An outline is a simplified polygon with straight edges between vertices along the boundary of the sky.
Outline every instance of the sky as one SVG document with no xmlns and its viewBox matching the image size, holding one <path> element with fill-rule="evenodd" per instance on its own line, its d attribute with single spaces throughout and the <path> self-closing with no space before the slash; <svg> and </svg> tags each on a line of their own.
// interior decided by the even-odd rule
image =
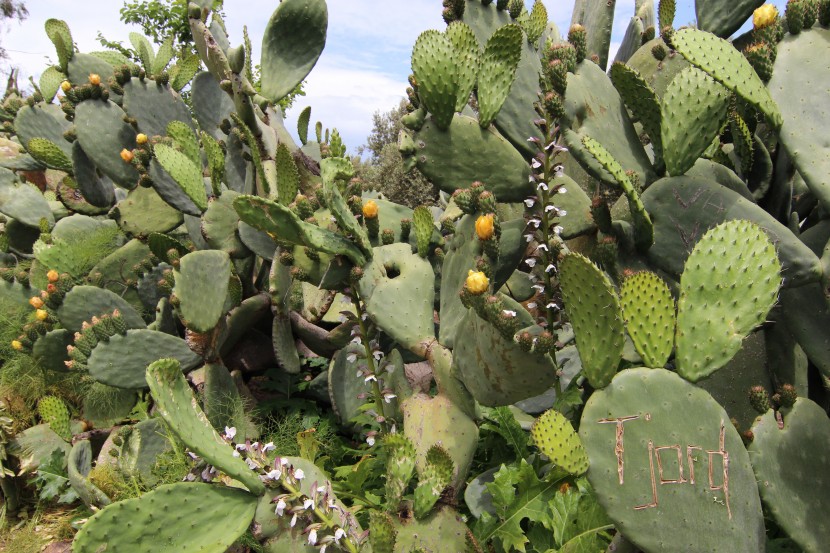
<svg viewBox="0 0 830 553">
<path fill-rule="evenodd" d="M 372 126 L 372 113 L 388 111 L 404 97 L 410 68 L 409 60 L 412 46 L 420 33 L 428 29 L 444 29 L 441 0 L 328 0 L 329 23 L 326 49 L 308 79 L 305 88 L 307 95 L 299 99 L 288 115 L 288 127 L 294 130 L 297 115 L 307 105 L 312 105 L 312 121 L 321 120 L 325 127 L 338 128 L 350 152 L 365 142 Z M 30 75 L 37 81 L 41 71 L 56 61 L 55 51 L 43 28 L 44 21 L 51 17 L 66 20 L 81 53 L 102 49 L 96 38 L 99 31 L 110 40 L 122 41 L 129 46 L 128 36 L 131 31 L 142 31 L 138 26 L 122 24 L 119 17 L 122 0 L 87 0 L 80 2 L 64 0 L 25 0 L 30 15 L 22 23 L 8 22 L 0 31 L 0 43 L 8 51 L 9 59 L 0 63 L 0 75 L 4 83 L 10 67 L 20 68 L 20 87 L 26 84 Z M 258 60 L 262 35 L 267 21 L 277 4 L 276 0 L 225 0 L 226 23 L 232 45 L 241 43 L 243 26 L 247 24 L 254 50 L 253 60 Z M 634 10 L 634 0 L 617 0 L 612 40 L 612 59 Z M 574 0 L 544 0 L 550 17 L 565 34 L 570 23 Z M 678 0 L 676 26 L 694 22 L 693 0 Z M 780 10 L 786 0 L 775 0 Z"/>
</svg>

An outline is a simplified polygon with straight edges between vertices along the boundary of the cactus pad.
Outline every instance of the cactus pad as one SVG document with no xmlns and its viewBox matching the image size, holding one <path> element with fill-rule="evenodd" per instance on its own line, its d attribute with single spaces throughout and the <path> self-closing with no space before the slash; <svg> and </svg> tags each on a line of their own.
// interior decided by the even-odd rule
<svg viewBox="0 0 830 553">
<path fill-rule="evenodd" d="M 50 168 L 65 172 L 72 172 L 72 162 L 60 147 L 48 139 L 42 138 L 33 138 L 28 143 L 26 148 L 30 155 L 38 161 Z"/>
<path fill-rule="evenodd" d="M 116 183 L 130 190 L 137 185 L 139 174 L 133 166 L 124 162 L 120 154 L 123 149 L 132 150 L 136 147 L 135 137 L 137 132 L 123 120 L 126 116 L 123 110 L 111 101 L 87 100 L 76 106 L 75 126 L 79 142 L 88 156 L 101 171 Z"/>
<path fill-rule="evenodd" d="M 624 342 L 624 328 L 619 299 L 608 277 L 596 265 L 580 254 L 569 254 L 560 265 L 560 280 L 564 302 L 571 319 L 584 372 L 592 386 L 599 389 L 609 384 L 615 373 L 621 359 Z"/>
<path fill-rule="evenodd" d="M 66 296 L 57 313 L 58 318 L 63 326 L 69 331 L 74 332 L 80 331 L 83 323 L 91 320 L 93 316 L 100 317 L 105 314 L 112 314 L 114 310 L 118 309 L 128 329 L 134 328 L 138 329 L 145 328 L 146 325 L 138 312 L 127 302 L 117 294 L 108 290 L 92 286 L 75 286 Z"/>
<path fill-rule="evenodd" d="M 176 359 L 162 359 L 147 366 L 146 378 L 157 407 L 161 415 L 173 431 L 190 449 L 221 470 L 241 482 L 252 492 L 257 495 L 264 493 L 265 487 L 257 474 L 252 471 L 242 459 L 233 455 L 234 450 L 211 426 L 206 416 L 198 404 L 188 384 L 181 371 L 181 366 Z"/>
<path fill-rule="evenodd" d="M 269 20 L 264 31 L 261 62 L 263 79 L 262 84 L 262 94 L 275 103 L 294 90 L 299 83 L 303 81 L 317 62 L 325 46 L 328 22 L 328 12 L 325 0 L 286 0 L 280 4 Z"/>
<path fill-rule="evenodd" d="M 620 302 L 627 329 L 637 351 L 642 358 L 646 367 L 661 368 L 666 364 L 674 346 L 675 324 L 675 304 L 668 286 L 660 277 L 650 271 L 643 271 L 626 278 L 620 290 Z"/>
<path fill-rule="evenodd" d="M 675 49 L 692 64 L 706 72 L 717 81 L 760 110 L 775 129 L 779 128 L 783 121 L 779 108 L 762 82 L 745 57 L 727 41 L 707 32 L 691 28 L 684 28 L 673 34 L 672 43 Z"/>
<path fill-rule="evenodd" d="M 181 258 L 179 270 L 175 274 L 174 294 L 180 300 L 179 311 L 187 327 L 195 332 L 204 333 L 213 329 L 218 323 L 223 314 L 231 271 L 231 262 L 227 253 L 215 249 L 190 253 Z"/>
<path fill-rule="evenodd" d="M 50 426 L 53 431 L 67 441 L 71 441 L 72 435 L 70 427 L 70 416 L 69 411 L 65 403 L 59 398 L 55 396 L 44 396 L 38 402 L 38 413 L 42 421 Z"/>
<path fill-rule="evenodd" d="M 448 26 L 446 33 L 447 37 L 453 45 L 459 58 L 458 70 L 459 86 L 455 111 L 460 112 L 466 106 L 472 92 L 476 85 L 479 72 L 480 47 L 477 39 L 471 28 L 461 21 L 455 21 Z"/>
<path fill-rule="evenodd" d="M 531 428 L 531 436 L 535 445 L 555 464 L 573 475 L 579 475 L 588 470 L 588 458 L 584 448 L 579 438 L 568 419 L 558 412 L 552 409 L 547 411 L 537 418 Z"/>
<path fill-rule="evenodd" d="M 728 543 L 731 550 L 749 553 L 763 550 L 765 538 L 763 517 L 755 479 L 747 452 L 727 413 L 710 395 L 666 369 L 635 368 L 620 372 L 607 388 L 594 393 L 587 402 L 581 420 L 579 433 L 588 455 L 590 466 L 587 474 L 601 504 L 622 534 L 644 551 L 719 551 Z"/>
<path fill-rule="evenodd" d="M 489 38 L 482 56 L 478 80 L 479 123 L 482 128 L 488 127 L 495 118 L 507 98 L 515 77 L 517 68 L 521 59 L 524 35 L 519 25 L 512 24 L 501 27 Z"/>
<path fill-rule="evenodd" d="M 185 154 L 163 144 L 157 144 L 154 149 L 156 160 L 175 181 L 195 205 L 203 211 L 207 208 L 207 197 L 201 169 Z"/>
<path fill-rule="evenodd" d="M 67 471 L 70 484 L 81 499 L 88 506 L 98 508 L 111 504 L 111 499 L 87 478 L 92 468 L 92 447 L 89 440 L 80 440 L 74 444 L 67 459 Z"/>
<path fill-rule="evenodd" d="M 16 175 L 7 169 L 0 168 L 0 213 L 17 221 L 22 224 L 39 230 L 41 220 L 45 219 L 51 229 L 55 223 L 55 218 L 47 201 L 37 188 L 16 181 Z"/>
<path fill-rule="evenodd" d="M 676 362 L 678 373 L 693 382 L 710 374 L 728 362 L 740 348 L 745 336 L 764 321 L 769 311 L 776 302 L 781 282 L 781 268 L 773 244 L 759 227 L 747 221 L 738 220 L 724 223 L 707 232 L 697 244 L 688 259 L 681 278 L 677 322 L 677 347 Z"/>
<path fill-rule="evenodd" d="M 112 504 L 93 515 L 81 529 L 74 540 L 73 551 L 84 552 L 107 551 L 113 553 L 149 553 L 159 551 L 175 551 L 183 553 L 216 552 L 225 551 L 245 532 L 253 519 L 257 504 L 256 497 L 242 490 L 202 483 L 177 483 L 161 486 L 139 498 L 134 498 Z M 178 522 L 172 525 L 166 513 L 170 513 Z M 187 533 L 181 530 L 186 527 Z"/>
<path fill-rule="evenodd" d="M 412 553 L 416 552 L 435 553 L 452 551 L 457 552 L 467 551 L 467 535 L 469 531 L 465 524 L 461 522 L 455 512 L 451 508 L 446 508 L 421 521 L 413 520 L 403 524 L 397 528 L 397 532 L 394 553 Z"/>
<path fill-rule="evenodd" d="M 99 342 L 89 357 L 88 363 L 90 375 L 99 382 L 115 387 L 131 389 L 139 389 L 147 386 L 144 374 L 147 365 L 165 356 L 174 357 L 183 365 L 184 370 L 189 370 L 199 365 L 202 359 L 190 350 L 186 342 L 179 337 L 147 329 L 127 330 L 126 335 L 115 335 L 108 340 Z"/>
<path fill-rule="evenodd" d="M 754 438 L 749 450 L 762 499 L 781 528 L 806 552 L 810 553 L 823 551 L 830 538 L 830 526 L 824 518 L 815 515 L 830 507 L 830 481 L 826 478 L 830 467 L 830 422 L 824 409 L 808 399 L 799 398 L 791 409 L 784 411 L 783 427 L 779 424 L 775 412 L 769 411 L 755 422 L 752 428 Z"/>
<path fill-rule="evenodd" d="M 443 130 L 448 129 L 452 121 L 459 94 L 459 68 L 456 51 L 452 42 L 448 37 L 435 30 L 429 30 L 422 33 L 418 38 L 413 48 L 412 57 L 412 67 L 418 86 L 418 94 L 425 108 L 431 113 L 436 125 Z"/>
</svg>

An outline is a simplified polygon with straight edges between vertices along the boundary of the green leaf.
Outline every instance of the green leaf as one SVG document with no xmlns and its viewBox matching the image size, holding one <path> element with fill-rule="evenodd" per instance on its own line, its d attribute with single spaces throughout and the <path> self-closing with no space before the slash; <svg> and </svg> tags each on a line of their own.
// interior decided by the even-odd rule
<svg viewBox="0 0 830 553">
<path fill-rule="evenodd" d="M 78 495 L 71 487 L 68 479 L 66 455 L 61 449 L 55 449 L 51 454 L 47 462 L 40 464 L 34 477 L 29 480 L 29 484 L 37 487 L 41 501 L 50 501 L 56 498 L 59 503 L 67 504 L 73 502 L 78 499 Z"/>
<path fill-rule="evenodd" d="M 612 529 L 613 525 L 604 510 L 598 502 L 586 479 L 582 478 L 577 481 L 578 489 L 571 488 L 557 493 L 555 499 L 550 504 L 554 535 L 556 543 L 560 546 L 559 553 L 594 553 L 600 550 L 605 550 L 610 540 L 602 533 Z"/>
<path fill-rule="evenodd" d="M 481 426 L 482 430 L 487 430 L 498 434 L 504 438 L 507 443 L 514 451 L 517 459 L 525 458 L 528 454 L 528 434 L 523 430 L 513 414 L 508 407 L 499 407 L 492 409 L 488 409 L 484 412 L 487 419 L 494 422 L 495 424 L 486 423 Z"/>
<path fill-rule="evenodd" d="M 548 504 L 553 500 L 558 488 L 558 481 L 543 481 L 538 478 L 534 469 L 523 459 L 519 465 L 502 466 L 495 476 L 493 482 L 486 485 L 497 513 L 494 517 L 484 512 L 476 529 L 476 535 L 481 543 L 486 543 L 492 540 L 499 540 L 506 551 L 515 550 L 526 553 L 525 545 L 529 541 L 522 528 L 522 521 L 541 522 L 547 526 L 551 525 L 550 511 Z"/>
</svg>

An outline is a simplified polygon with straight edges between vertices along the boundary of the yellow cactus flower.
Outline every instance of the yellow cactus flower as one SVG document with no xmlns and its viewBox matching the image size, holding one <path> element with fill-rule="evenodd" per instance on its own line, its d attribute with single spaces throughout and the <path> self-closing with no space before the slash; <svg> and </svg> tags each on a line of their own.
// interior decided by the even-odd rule
<svg viewBox="0 0 830 553">
<path fill-rule="evenodd" d="M 44 306 L 44 302 L 41 298 L 37 296 L 34 296 L 29 299 L 29 303 L 32 307 L 36 309 L 40 309 Z"/>
<path fill-rule="evenodd" d="M 146 143 L 148 139 L 147 135 L 143 133 L 139 133 L 136 137 L 136 142 L 138 145 L 142 145 Z"/>
<path fill-rule="evenodd" d="M 61 90 L 65 93 L 69 91 L 72 87 L 71 83 L 67 80 L 64 80 L 61 84 L 60 86 Z"/>
<path fill-rule="evenodd" d="M 489 280 L 483 272 L 470 270 L 467 277 L 465 285 L 469 292 L 474 295 L 480 295 L 487 291 L 489 284 Z"/>
<path fill-rule="evenodd" d="M 18 340 L 13 340 L 11 343 L 12 348 L 17 351 L 19 351 L 23 349 L 23 344 Z"/>
<path fill-rule="evenodd" d="M 379 212 L 378 206 L 375 201 L 369 200 L 364 204 L 363 209 L 363 214 L 365 218 L 369 219 L 373 219 L 377 217 Z"/>
<path fill-rule="evenodd" d="M 131 150 L 123 149 L 120 153 L 120 155 L 122 159 L 125 163 L 129 163 L 133 160 L 134 156 L 134 155 Z"/>
<path fill-rule="evenodd" d="M 97 86 L 101 84 L 101 79 L 100 75 L 93 73 L 89 75 L 89 83 L 93 85 L 93 86 Z"/>
<path fill-rule="evenodd" d="M 37 309 L 36 314 L 36 316 L 37 320 L 41 321 L 45 321 L 48 317 L 49 315 L 47 311 L 43 309 Z"/>
<path fill-rule="evenodd" d="M 47 272 L 47 278 L 48 282 L 53 283 L 57 282 L 59 279 L 59 274 L 56 270 L 52 269 Z"/>
<path fill-rule="evenodd" d="M 495 232 L 494 219 L 494 214 L 480 215 L 475 223 L 475 227 L 477 235 L 481 240 L 489 240 L 493 237 Z"/>
<path fill-rule="evenodd" d="M 778 11 L 775 5 L 771 4 L 765 4 L 753 11 L 753 24 L 755 29 L 761 29 L 775 22 L 778 16 Z"/>
</svg>

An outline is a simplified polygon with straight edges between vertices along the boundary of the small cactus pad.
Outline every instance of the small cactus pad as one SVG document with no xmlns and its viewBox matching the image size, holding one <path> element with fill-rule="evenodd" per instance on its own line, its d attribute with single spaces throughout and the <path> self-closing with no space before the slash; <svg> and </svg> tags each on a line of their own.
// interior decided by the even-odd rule
<svg viewBox="0 0 830 553">
<path fill-rule="evenodd" d="M 415 208 L 413 215 L 418 254 L 423 258 L 427 256 L 429 252 L 428 250 L 430 241 L 434 230 L 434 222 L 433 217 L 429 209 L 425 206 L 420 206 Z"/>
<path fill-rule="evenodd" d="M 652 272 L 643 271 L 626 278 L 620 290 L 620 301 L 627 329 L 637 351 L 643 359 L 645 366 L 655 368 L 662 368 L 666 363 L 673 349 L 675 329 L 675 304 L 668 287 L 662 279 Z"/>
<path fill-rule="evenodd" d="M 449 552 L 462 552 L 467 551 L 467 535 L 469 530 L 452 509 L 445 508 L 422 521 L 410 521 L 398 526 L 394 553 L 407 553 L 424 552 L 428 553 Z"/>
<path fill-rule="evenodd" d="M 610 76 L 614 86 L 618 92 L 635 119 L 640 121 L 644 131 L 648 136 L 654 149 L 656 166 L 662 159 L 661 112 L 660 99 L 657 94 L 637 70 L 621 62 L 615 62 L 611 67 Z"/>
<path fill-rule="evenodd" d="M 394 511 L 408 486 L 415 471 L 415 448 L 411 441 L 402 434 L 388 434 L 384 440 L 384 446 L 387 453 L 386 498 L 389 509 Z"/>
<path fill-rule="evenodd" d="M 202 333 L 212 330 L 218 323 L 223 314 L 231 275 L 231 262 L 227 253 L 217 250 L 207 250 L 189 253 L 180 259 L 180 267 L 175 273 L 175 282 L 174 293 L 180 302 L 178 308 L 182 318 L 189 329 Z"/>
<path fill-rule="evenodd" d="M 384 513 L 374 510 L 370 510 L 369 540 L 373 553 L 393 553 L 397 535 L 393 520 L 389 514 Z"/>
<path fill-rule="evenodd" d="M 176 483 L 161 486 L 143 496 L 111 504 L 91 517 L 81 529 L 73 542 L 73 551 L 87 553 L 103 551 L 114 553 L 151 553 L 162 551 L 187 553 L 222 552 L 232 545 L 247 529 L 256 513 L 257 498 L 243 490 L 203 483 Z"/>
<path fill-rule="evenodd" d="M 187 155 L 164 144 L 157 144 L 154 149 L 156 159 L 163 168 L 176 182 L 199 209 L 203 211 L 207 208 L 207 197 L 201 167 L 196 165 Z"/>
<path fill-rule="evenodd" d="M 262 67 L 262 94 L 273 102 L 277 102 L 294 90 L 299 83 L 303 81 L 316 64 L 325 46 L 328 24 L 328 10 L 325 0 L 284 0 L 278 7 L 269 20 L 263 35 L 261 67 Z"/>
<path fill-rule="evenodd" d="M 778 128 L 782 125 L 783 119 L 777 105 L 762 81 L 744 56 L 727 41 L 707 32 L 692 28 L 683 28 L 672 35 L 672 45 L 692 64 L 706 72 L 716 80 L 761 111 L 774 128 Z"/>
<path fill-rule="evenodd" d="M 588 470 L 588 458 L 584 448 L 579 438 L 568 419 L 558 412 L 552 409 L 547 411 L 538 417 L 531 428 L 531 436 L 535 445 L 555 464 L 561 467 L 571 474 L 579 475 Z"/>
<path fill-rule="evenodd" d="M 700 380 L 726 364 L 740 348 L 744 338 L 752 329 L 761 324 L 776 301 L 781 283 L 781 267 L 772 243 L 760 227 L 748 221 L 736 220 L 724 223 L 707 232 L 697 244 L 688 259 L 681 280 L 678 304 L 676 365 L 679 374 L 692 381 Z"/>
<path fill-rule="evenodd" d="M 589 260 L 580 254 L 573 253 L 566 256 L 560 267 L 561 286 L 564 302 L 571 319 L 585 375 L 593 387 L 601 388 L 609 384 L 615 373 L 622 357 L 624 342 L 624 328 L 619 299 L 608 276 Z"/>
<path fill-rule="evenodd" d="M 662 101 L 662 145 L 666 168 L 671 175 L 681 175 L 690 169 L 718 136 L 726 120 L 730 99 L 729 91 L 704 72 L 694 67 L 689 67 L 680 72 L 669 85 L 664 94 Z"/>
<path fill-rule="evenodd" d="M 520 26 L 516 24 L 512 24 L 501 27 L 489 38 L 482 56 L 478 80 L 479 123 L 482 128 L 488 127 L 493 121 L 507 98 L 515 77 L 517 68 L 521 59 L 524 40 L 524 35 Z"/>
<path fill-rule="evenodd" d="M 476 85 L 479 72 L 480 47 L 477 39 L 471 28 L 466 24 L 460 21 L 455 21 L 448 26 L 446 33 L 447 38 L 452 42 L 457 54 L 461 58 L 458 68 L 459 87 L 455 111 L 460 112 L 466 106 L 472 92 Z"/>
<path fill-rule="evenodd" d="M 220 437 L 210 424 L 207 417 L 199 406 L 181 370 L 181 366 L 176 359 L 162 359 L 147 366 L 146 378 L 157 407 L 161 415 L 178 437 L 191 449 L 210 463 L 242 483 L 255 494 L 262 494 L 265 490 L 264 484 L 242 459 L 233 455 L 234 449 Z"/>
<path fill-rule="evenodd" d="M 69 411 L 65 403 L 59 398 L 55 396 L 44 396 L 38 402 L 38 413 L 42 421 L 50 426 L 53 431 L 67 441 L 71 440 L 72 434 L 70 427 L 70 416 Z"/>
<path fill-rule="evenodd" d="M 665 369 L 634 368 L 620 372 L 608 387 L 593 394 L 587 402 L 581 419 L 579 434 L 588 455 L 590 466 L 587 475 L 599 501 L 622 534 L 644 551 L 721 551 L 726 543 L 732 552 L 753 553 L 764 550 L 765 533 L 760 501 L 748 453 L 724 409 L 706 392 Z"/>
<path fill-rule="evenodd" d="M 418 38 L 413 48 L 412 57 L 412 67 L 418 86 L 418 94 L 425 108 L 431 113 L 436 125 L 443 130 L 448 129 L 452 121 L 459 92 L 459 69 L 456 51 L 452 42 L 448 37 L 435 30 L 429 30 L 422 33 Z"/>
<path fill-rule="evenodd" d="M 414 510 L 417 518 L 424 518 L 441 497 L 442 493 L 451 483 L 454 471 L 453 462 L 448 453 L 439 445 L 434 445 L 426 452 L 426 463 L 419 476 L 419 484 L 414 493 Z"/>
<path fill-rule="evenodd" d="M 830 525 L 826 519 L 815 514 L 825 512 L 830 506 L 830 423 L 824 409 L 808 399 L 799 398 L 791 409 L 783 411 L 784 417 L 783 428 L 779 423 L 775 412 L 770 411 L 757 420 L 752 429 L 754 439 L 749 449 L 761 496 L 776 522 L 805 552 L 817 553 L 825 550 L 830 536 Z"/>
</svg>

